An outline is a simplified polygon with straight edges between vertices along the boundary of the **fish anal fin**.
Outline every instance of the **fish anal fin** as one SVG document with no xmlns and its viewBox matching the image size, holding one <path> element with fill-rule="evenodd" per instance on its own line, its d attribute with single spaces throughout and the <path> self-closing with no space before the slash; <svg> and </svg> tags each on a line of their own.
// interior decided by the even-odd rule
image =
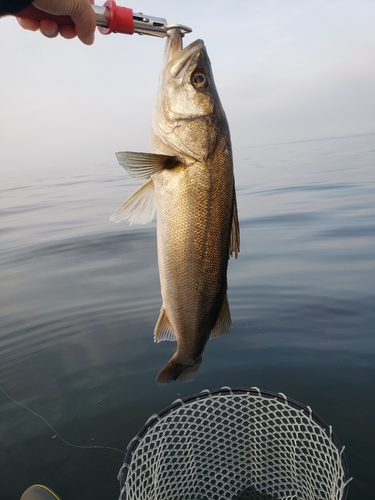
<svg viewBox="0 0 375 500">
<path fill-rule="evenodd" d="M 229 333 L 231 328 L 231 318 L 229 304 L 227 294 L 225 294 L 224 300 L 217 320 L 213 329 L 212 329 L 210 337 L 215 338 L 220 337 L 222 334 Z"/>
<path fill-rule="evenodd" d="M 178 165 L 180 161 L 177 157 L 159 154 L 150 153 L 134 152 L 125 151 L 116 153 L 116 156 L 121 166 L 126 169 L 129 174 L 134 178 L 139 179 L 147 179 L 152 175 L 164 169 L 171 169 Z"/>
<path fill-rule="evenodd" d="M 117 223 L 123 220 L 128 220 L 130 225 L 135 224 L 143 224 L 151 222 L 155 213 L 155 193 L 153 181 L 150 180 L 142 186 L 123 202 L 121 206 L 114 212 L 110 218 L 110 220 Z"/>
<path fill-rule="evenodd" d="M 240 250 L 240 233 L 238 215 L 236 193 L 234 189 L 233 202 L 233 209 L 232 222 L 230 239 L 229 252 L 229 259 L 233 254 L 237 260 Z"/>
<path fill-rule="evenodd" d="M 176 335 L 171 326 L 166 312 L 164 308 L 162 308 L 157 322 L 154 331 L 154 341 L 159 342 L 168 340 L 169 341 L 176 341 L 177 339 Z"/>
</svg>

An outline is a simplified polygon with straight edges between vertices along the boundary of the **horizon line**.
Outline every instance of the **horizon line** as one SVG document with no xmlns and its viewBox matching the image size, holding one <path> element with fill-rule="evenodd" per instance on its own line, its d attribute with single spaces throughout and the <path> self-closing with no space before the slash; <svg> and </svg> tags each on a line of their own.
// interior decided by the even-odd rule
<svg viewBox="0 0 375 500">
<path fill-rule="evenodd" d="M 375 135 L 375 131 L 370 133 L 359 134 L 355 134 L 340 136 L 329 137 L 323 138 L 309 139 L 290 141 L 275 143 L 263 144 L 250 146 L 246 146 L 234 148 L 234 150 L 238 150 L 249 149 L 264 147 L 284 145 L 302 143 L 314 142 L 334 140 L 338 140 L 358 137 L 362 137 Z"/>
</svg>

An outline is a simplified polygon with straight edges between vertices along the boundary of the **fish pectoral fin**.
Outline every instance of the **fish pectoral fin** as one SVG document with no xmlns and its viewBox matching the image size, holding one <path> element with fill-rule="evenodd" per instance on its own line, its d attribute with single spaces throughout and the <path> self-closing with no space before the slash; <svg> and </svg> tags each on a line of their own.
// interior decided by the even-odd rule
<svg viewBox="0 0 375 500">
<path fill-rule="evenodd" d="M 224 300 L 217 320 L 214 327 L 211 331 L 210 338 L 216 338 L 221 336 L 222 334 L 229 333 L 231 326 L 232 321 L 231 320 L 230 310 L 228 301 L 227 294 L 225 294 Z"/>
<path fill-rule="evenodd" d="M 111 215 L 110 220 L 117 223 L 123 220 L 128 220 L 130 225 L 135 224 L 143 224 L 151 222 L 154 216 L 156 207 L 155 202 L 155 193 L 153 181 L 150 180 L 142 186 L 123 202 L 123 204 Z"/>
<path fill-rule="evenodd" d="M 233 206 L 232 225 L 231 230 L 229 250 L 229 258 L 234 254 L 236 259 L 238 258 L 238 254 L 240 251 L 240 233 L 238 215 L 236 194 L 234 190 Z"/>
<path fill-rule="evenodd" d="M 164 169 L 171 169 L 178 165 L 180 161 L 177 157 L 159 154 L 136 152 L 119 152 L 115 154 L 121 166 L 125 168 L 132 177 L 138 179 L 147 179 L 152 175 Z"/>
<path fill-rule="evenodd" d="M 166 309 L 162 308 L 157 322 L 155 327 L 154 334 L 154 341 L 159 342 L 167 340 L 170 341 L 176 341 L 177 339 L 176 335 L 171 326 L 165 310 Z"/>
</svg>

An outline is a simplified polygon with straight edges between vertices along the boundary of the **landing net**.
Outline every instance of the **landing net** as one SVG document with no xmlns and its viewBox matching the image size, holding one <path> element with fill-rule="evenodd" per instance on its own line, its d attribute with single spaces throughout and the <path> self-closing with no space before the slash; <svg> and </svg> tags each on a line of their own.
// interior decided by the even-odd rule
<svg viewBox="0 0 375 500">
<path fill-rule="evenodd" d="M 158 414 L 152 416 L 134 439 L 129 444 L 124 462 L 119 474 L 121 489 L 120 500 L 220 500 L 224 499 L 241 500 L 347 500 L 350 482 L 344 451 L 330 427 L 309 408 L 283 395 L 257 389 L 237 389 L 223 388 L 215 391 L 206 391 L 183 400 L 179 399 Z"/>
</svg>

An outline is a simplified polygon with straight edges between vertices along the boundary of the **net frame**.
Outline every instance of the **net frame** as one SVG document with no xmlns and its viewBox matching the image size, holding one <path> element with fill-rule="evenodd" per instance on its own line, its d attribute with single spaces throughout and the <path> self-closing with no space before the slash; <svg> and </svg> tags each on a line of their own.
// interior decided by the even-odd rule
<svg viewBox="0 0 375 500">
<path fill-rule="evenodd" d="M 200 500 L 232 498 L 231 499 L 251 498 L 240 496 L 241 488 L 234 493 L 232 476 L 230 483 L 221 480 L 220 466 L 228 472 L 232 464 L 214 463 L 215 470 L 207 471 L 209 482 L 215 484 L 214 491 L 208 491 L 201 485 L 197 490 L 197 479 L 196 474 L 190 491 L 180 489 L 179 482 L 173 481 L 173 473 L 181 473 L 182 466 L 176 464 L 184 458 L 181 445 L 186 447 L 186 452 L 195 456 L 203 454 L 203 463 L 208 456 L 197 443 L 192 453 L 192 435 L 185 432 L 184 426 L 191 427 L 195 436 L 203 433 L 202 420 L 199 416 L 200 408 L 216 407 L 214 416 L 218 421 L 222 438 L 212 445 L 211 456 L 227 453 L 228 435 L 236 436 L 236 422 L 227 418 L 236 414 L 235 405 L 239 406 L 239 402 L 250 402 L 254 413 L 248 416 L 249 422 L 267 420 L 268 409 L 277 415 L 272 424 L 279 429 L 277 435 L 272 436 L 273 440 L 277 439 L 277 452 L 272 451 L 272 456 L 288 462 L 292 468 L 299 468 L 292 450 L 309 452 L 308 444 L 303 438 L 301 429 L 307 429 L 317 437 L 313 444 L 314 452 L 321 456 L 325 452 L 331 451 L 334 456 L 329 458 L 328 462 L 333 472 L 330 476 L 332 483 L 325 486 L 323 495 L 317 486 L 316 474 L 325 474 L 324 462 L 314 466 L 314 479 L 307 481 L 307 488 L 281 488 L 281 484 L 286 478 L 276 479 L 276 487 L 280 483 L 280 492 L 270 487 L 268 480 L 257 479 L 257 474 L 248 469 L 249 477 L 244 481 L 238 481 L 237 488 L 247 487 L 254 488 L 268 499 L 287 500 L 347 500 L 349 493 L 349 472 L 344 450 L 330 426 L 310 408 L 283 394 L 260 389 L 256 387 L 246 388 L 223 387 L 215 390 L 206 390 L 183 399 L 178 399 L 158 413 L 151 416 L 135 437 L 129 442 L 123 464 L 118 475 L 121 490 L 119 500 Z M 156 465 L 143 457 L 146 452 L 152 460 L 158 454 L 155 445 L 162 445 L 161 462 Z M 267 469 L 268 456 L 263 445 L 259 445 L 258 458 Z M 194 467 L 188 464 L 182 473 L 186 482 L 186 475 L 197 467 L 196 458 L 190 456 L 189 460 L 194 462 Z M 232 411 L 227 412 L 217 409 L 223 401 L 232 403 Z M 166 444 L 155 438 L 155 431 L 159 436 L 160 430 L 169 436 Z M 282 451 L 281 440 L 286 444 L 289 439 L 295 440 L 294 445 Z M 309 453 L 304 457 L 299 453 L 298 459 L 305 461 L 306 466 L 311 465 Z M 277 470 L 276 476 L 286 472 L 273 463 Z M 174 417 L 180 419 L 179 425 L 174 429 Z M 300 425 L 298 429 L 292 427 L 296 421 Z M 170 486 L 163 489 L 163 481 Z M 254 439 L 266 438 L 261 434 Z M 216 483 L 222 485 L 221 489 L 216 487 Z M 176 443 L 178 450 L 173 452 Z"/>
</svg>

